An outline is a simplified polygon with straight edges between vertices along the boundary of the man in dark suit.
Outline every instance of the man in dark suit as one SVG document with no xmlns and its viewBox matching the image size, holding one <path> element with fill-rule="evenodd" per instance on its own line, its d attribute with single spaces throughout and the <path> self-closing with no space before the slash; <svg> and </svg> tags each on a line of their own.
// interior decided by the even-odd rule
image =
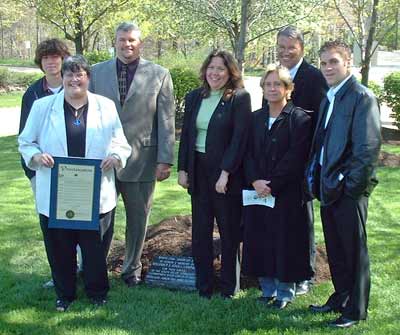
<svg viewBox="0 0 400 335">
<path fill-rule="evenodd" d="M 312 123 L 310 137 L 312 136 L 318 116 L 318 112 L 320 104 L 325 95 L 328 88 L 324 78 L 319 70 L 304 60 L 304 38 L 302 32 L 294 26 L 287 26 L 279 31 L 277 37 L 277 50 L 279 62 L 288 69 L 294 84 L 294 90 L 291 97 L 293 104 L 310 112 Z M 308 218 L 309 240 L 309 255 L 310 273 L 315 274 L 315 257 L 316 251 L 314 233 L 314 218 L 312 201 L 306 201 L 303 206 Z M 302 295 L 308 293 L 311 283 L 312 277 L 310 280 L 299 282 L 296 286 L 296 295 Z"/>
<path fill-rule="evenodd" d="M 118 171 L 116 181 L 118 191 L 122 196 L 126 213 L 125 256 L 121 275 L 128 287 L 132 287 L 140 283 L 142 265 L 140 261 L 148 222 L 152 205 L 152 199 L 156 180 L 161 181 L 168 178 L 173 160 L 175 137 L 175 113 L 172 80 L 168 70 L 140 57 L 140 52 L 142 45 L 140 28 L 134 23 L 124 22 L 117 27 L 115 46 L 117 58 L 94 65 L 92 69 L 90 88 L 92 92 L 108 97 L 116 104 L 119 116 L 128 142 L 132 148 L 132 152 L 125 168 Z"/>
<path fill-rule="evenodd" d="M 330 270 L 335 291 L 323 306 L 311 305 L 310 310 L 316 313 L 339 312 L 341 316 L 329 324 L 334 327 L 341 328 L 350 327 L 367 317 L 367 312 L 370 288 L 370 275 L 366 228 L 368 197 L 377 183 L 375 172 L 381 142 L 379 106 L 373 93 L 359 83 L 350 71 L 351 51 L 347 45 L 339 41 L 332 41 L 324 44 L 320 49 L 321 70 L 330 88 L 321 106 L 312 146 L 307 174 L 308 188 L 311 194 L 321 201 L 321 216 Z"/>
</svg>

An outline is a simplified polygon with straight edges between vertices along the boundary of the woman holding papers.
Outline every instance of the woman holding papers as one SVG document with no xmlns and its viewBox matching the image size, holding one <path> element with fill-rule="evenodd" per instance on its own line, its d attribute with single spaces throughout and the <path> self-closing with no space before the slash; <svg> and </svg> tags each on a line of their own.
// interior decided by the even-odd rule
<svg viewBox="0 0 400 335">
<path fill-rule="evenodd" d="M 206 58 L 199 73 L 203 83 L 202 87 L 190 92 L 185 98 L 185 111 L 178 157 L 178 183 L 187 190 L 191 196 L 192 210 L 192 250 L 196 272 L 196 286 L 201 297 L 210 298 L 213 291 L 213 235 L 214 219 L 216 219 L 220 234 L 222 263 L 221 276 L 221 293 L 223 298 L 231 298 L 240 288 L 238 254 L 242 205 L 241 200 L 241 193 L 244 183 L 242 163 L 247 141 L 248 128 L 251 117 L 250 95 L 243 88 L 243 81 L 237 64 L 232 55 L 225 51 L 215 50 Z"/>
<path fill-rule="evenodd" d="M 308 278 L 308 244 L 306 243 L 308 236 L 306 217 L 302 209 L 302 185 L 304 170 L 311 139 L 310 133 L 311 119 L 303 109 L 294 106 L 289 100 L 294 87 L 288 70 L 281 66 L 269 65 L 261 81 L 264 97 L 269 102 L 263 108 L 253 113 L 253 118 L 249 134 L 248 150 L 244 162 L 246 181 L 253 186 L 255 199 L 251 200 L 248 195 L 244 197 L 244 217 L 243 272 L 258 277 L 263 294 L 259 300 L 278 309 L 285 308 L 295 297 L 295 282 Z"/>
<path fill-rule="evenodd" d="M 54 281 L 57 298 L 56 307 L 57 311 L 65 311 L 76 297 L 76 245 L 80 244 L 83 257 L 85 290 L 94 305 L 101 305 L 105 303 L 109 287 L 105 255 L 102 237 L 107 230 L 116 202 L 117 196 L 114 181 L 114 168 L 123 167 L 132 150 L 125 138 L 115 106 L 111 100 L 88 92 L 90 66 L 82 56 L 73 56 L 65 59 L 62 66 L 63 85 L 64 91 L 35 101 L 24 129 L 18 138 L 20 151 L 28 168 L 36 171 L 36 203 L 40 218 L 40 223 L 48 235 L 47 242 L 45 246 Z M 51 170 L 54 165 L 54 157 L 78 157 L 102 160 L 101 165 L 102 171 L 100 191 L 99 221 L 100 229 L 96 230 L 48 228 L 51 198 L 50 191 Z M 70 194 L 71 199 L 81 194 Z M 73 216 L 75 211 L 71 210 L 68 215 Z"/>
</svg>

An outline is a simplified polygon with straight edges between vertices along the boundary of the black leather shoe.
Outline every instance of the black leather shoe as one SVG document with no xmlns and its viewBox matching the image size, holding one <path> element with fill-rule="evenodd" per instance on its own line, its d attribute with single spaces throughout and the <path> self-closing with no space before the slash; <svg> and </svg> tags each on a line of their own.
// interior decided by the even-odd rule
<svg viewBox="0 0 400 335">
<path fill-rule="evenodd" d="M 330 327 L 339 328 L 349 328 L 357 324 L 358 324 L 359 321 L 357 320 L 352 320 L 342 316 L 337 319 L 328 323 Z"/>
<path fill-rule="evenodd" d="M 209 300 L 211 299 L 212 295 L 213 294 L 209 292 L 199 291 L 199 297 Z"/>
<path fill-rule="evenodd" d="M 267 305 L 274 301 L 275 297 L 266 297 L 262 296 L 257 298 L 257 302 L 264 304 L 268 304 Z"/>
<path fill-rule="evenodd" d="M 129 288 L 134 287 L 140 284 L 141 284 L 142 280 L 140 278 L 136 277 L 131 277 L 124 279 L 125 284 L 129 287 Z"/>
<path fill-rule="evenodd" d="M 326 304 L 322 305 L 310 305 L 309 308 L 311 312 L 316 313 L 325 313 L 340 312 L 340 310 L 332 307 L 330 305 Z"/>
<path fill-rule="evenodd" d="M 285 308 L 289 305 L 290 301 L 287 301 L 275 300 L 270 306 L 277 309 L 281 310 Z"/>
</svg>

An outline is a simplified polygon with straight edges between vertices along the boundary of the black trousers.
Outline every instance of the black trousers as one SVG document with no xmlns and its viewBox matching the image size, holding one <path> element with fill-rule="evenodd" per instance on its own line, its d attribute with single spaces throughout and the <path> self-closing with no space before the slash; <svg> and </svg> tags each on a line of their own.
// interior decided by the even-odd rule
<svg viewBox="0 0 400 335">
<path fill-rule="evenodd" d="M 48 217 L 40 214 L 40 223 L 44 237 L 46 251 L 54 282 L 57 298 L 72 301 L 76 298 L 76 272 L 77 268 L 76 253 L 76 247 L 79 243 L 82 252 L 83 264 L 83 277 L 86 294 L 90 298 L 106 298 L 109 287 L 106 259 L 106 251 L 102 239 L 100 231 L 82 230 L 75 230 L 52 228 L 48 228 Z M 113 211 L 100 215 L 100 226 L 104 227 L 108 227 Z"/>
<path fill-rule="evenodd" d="M 336 309 L 341 310 L 344 317 L 354 320 L 361 320 L 366 318 L 369 299 L 370 287 L 370 272 L 367 242 L 366 226 L 368 205 L 368 198 L 364 196 L 356 200 L 344 194 L 339 200 L 331 205 L 321 207 L 321 216 L 330 270 L 335 291 L 328 300 L 327 304 Z"/>
<path fill-rule="evenodd" d="M 309 261 L 310 271 L 313 275 L 312 274 L 312 278 L 308 278 L 311 280 L 314 278 L 316 271 L 315 265 L 316 259 L 316 247 L 315 243 L 314 222 L 314 217 L 313 202 L 311 201 L 307 201 L 304 205 L 306 213 L 307 222 L 309 238 Z"/>
<path fill-rule="evenodd" d="M 196 192 L 191 196 L 192 212 L 192 251 L 196 272 L 196 286 L 201 294 L 211 294 L 213 290 L 213 238 L 214 218 L 215 218 L 219 229 L 221 242 L 221 293 L 225 295 L 233 295 L 240 289 L 240 270 L 238 254 L 240 239 L 240 229 L 242 206 L 241 195 L 228 195 L 216 193 L 215 184 L 208 176 L 205 161 L 206 159 L 204 154 L 196 153 L 196 177 L 195 184 Z"/>
</svg>

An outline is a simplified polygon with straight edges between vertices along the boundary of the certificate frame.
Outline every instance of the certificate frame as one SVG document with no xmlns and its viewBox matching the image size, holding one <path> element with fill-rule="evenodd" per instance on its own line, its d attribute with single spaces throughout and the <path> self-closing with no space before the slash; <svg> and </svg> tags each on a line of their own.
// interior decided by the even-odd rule
<svg viewBox="0 0 400 335">
<path fill-rule="evenodd" d="M 49 228 L 76 229 L 79 230 L 99 230 L 99 216 L 100 200 L 101 178 L 101 167 L 100 169 L 101 160 L 97 159 L 92 159 L 69 157 L 53 157 L 54 161 L 54 165 L 51 171 L 50 198 Z M 81 220 L 70 218 L 61 218 L 57 217 L 57 212 L 59 205 L 58 201 L 59 187 L 62 183 L 59 183 L 59 177 L 60 165 L 65 165 L 72 168 L 78 168 L 78 166 L 87 166 L 93 169 L 94 167 L 93 179 L 92 200 L 91 198 L 92 205 L 90 219 Z"/>
</svg>

